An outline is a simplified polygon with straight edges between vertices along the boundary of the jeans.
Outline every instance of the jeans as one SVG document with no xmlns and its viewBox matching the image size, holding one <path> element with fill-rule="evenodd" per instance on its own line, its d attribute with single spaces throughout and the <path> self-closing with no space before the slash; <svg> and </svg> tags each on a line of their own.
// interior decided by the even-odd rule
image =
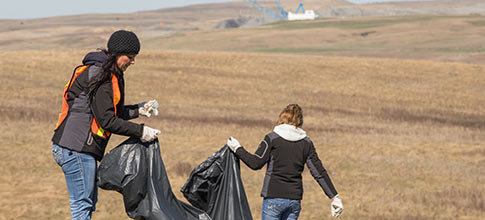
<svg viewBox="0 0 485 220">
<path fill-rule="evenodd" d="M 301 200 L 296 200 L 277 198 L 264 198 L 263 202 L 262 215 L 262 220 L 296 220 L 300 214 L 301 206 Z"/>
<path fill-rule="evenodd" d="M 71 216 L 73 220 L 87 220 L 91 219 L 92 212 L 94 211 L 97 200 L 98 190 L 97 192 L 96 178 L 97 162 L 94 157 L 88 154 L 79 152 L 64 148 L 53 143 L 52 152 L 55 160 L 60 167 L 61 167 L 65 177 L 70 201 Z"/>
</svg>

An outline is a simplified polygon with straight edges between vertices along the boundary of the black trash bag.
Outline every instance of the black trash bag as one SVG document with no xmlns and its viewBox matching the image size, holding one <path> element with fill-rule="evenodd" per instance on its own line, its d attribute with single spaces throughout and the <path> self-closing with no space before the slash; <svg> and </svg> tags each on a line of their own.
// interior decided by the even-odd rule
<svg viewBox="0 0 485 220">
<path fill-rule="evenodd" d="M 99 187 L 108 190 L 116 190 L 122 194 L 127 215 L 131 218 L 141 220 L 211 220 L 211 218 L 203 211 L 177 199 L 173 193 L 166 172 L 163 161 L 160 155 L 160 150 L 158 140 L 148 143 L 143 143 L 138 139 L 130 138 L 106 154 L 99 165 L 97 178 Z"/>
<path fill-rule="evenodd" d="M 147 148 L 142 145 L 136 144 L 126 141 L 118 147 L 109 152 L 102 160 L 98 169 L 98 174 L 97 178 L 99 187 L 106 190 L 114 190 L 122 194 L 126 212 L 129 213 L 136 210 L 141 200 L 145 197 L 147 189 L 147 181 L 148 175 L 146 151 Z"/>
<path fill-rule="evenodd" d="M 240 174 L 239 158 L 238 160 L 226 144 L 225 146 L 211 156 L 192 171 L 187 181 L 182 188 L 181 191 L 189 202 L 196 207 L 206 211 L 213 220 L 252 220 L 252 216 Z"/>
</svg>

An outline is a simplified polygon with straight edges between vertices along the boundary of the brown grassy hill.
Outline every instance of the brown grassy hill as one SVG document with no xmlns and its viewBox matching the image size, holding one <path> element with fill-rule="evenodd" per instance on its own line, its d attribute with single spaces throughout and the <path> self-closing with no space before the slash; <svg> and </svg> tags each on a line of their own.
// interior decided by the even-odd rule
<svg viewBox="0 0 485 220">
<path fill-rule="evenodd" d="M 189 25 L 185 31 L 172 32 L 165 29 L 165 34 L 160 35 L 164 30 L 136 32 L 140 35 L 143 49 L 218 51 L 260 52 L 267 53 L 286 53 L 373 57 L 424 59 L 429 59 L 441 61 L 455 61 L 473 63 L 485 63 L 485 16 L 474 15 L 466 16 L 443 16 L 417 15 L 415 16 L 404 16 L 333 19 L 324 19 L 312 21 L 288 22 L 281 22 L 254 28 L 214 30 L 192 30 Z M 0 48 L 8 50 L 29 49 L 57 49 L 94 48 L 103 47 L 110 33 L 122 27 L 94 27 L 90 28 L 70 26 L 49 27 L 51 28 L 17 30 L 2 33 L 2 37 L 7 40 L 0 41 Z M 66 33 L 63 35 L 56 34 L 60 32 Z"/>
<path fill-rule="evenodd" d="M 443 61 L 455 61 L 473 63 L 483 63 L 485 59 L 485 17 L 481 15 L 422 15 L 339 18 L 323 18 L 314 21 L 292 22 L 281 22 L 253 28 L 218 30 L 212 30 L 221 21 L 237 17 L 261 16 L 260 12 L 241 1 L 228 3 L 196 5 L 178 8 L 173 8 L 127 14 L 94 14 L 23 20 L 0 20 L 0 50 L 84 49 L 104 47 L 107 39 L 113 31 L 121 28 L 135 31 L 141 37 L 143 49 L 253 52 L 276 53 L 296 53 L 347 56 L 428 59 Z M 322 1 L 310 0 L 304 2 L 308 10 L 329 7 L 350 7 L 371 8 L 402 7 L 411 8 L 430 7 L 443 8 L 477 4 L 476 0 L 468 0 L 463 2 L 449 1 L 376 4 L 356 6 L 341 0 L 330 0 Z M 284 6 L 295 11 L 299 1 L 283 1 Z M 266 7 L 276 7 L 275 2 L 263 2 Z"/>
<path fill-rule="evenodd" d="M 311 21 L 289 22 L 281 22 L 250 29 L 234 29 L 228 30 L 188 32 L 165 36 L 146 39 L 144 43 L 149 48 L 155 48 L 175 50 L 229 51 L 310 54 L 369 57 L 385 57 L 423 59 L 428 59 L 444 61 L 455 61 L 477 63 L 485 63 L 485 16 L 441 16 L 421 15 L 414 16 L 372 17 L 365 18 L 329 19 Z"/>
<path fill-rule="evenodd" d="M 369 59 L 305 55 L 208 52 L 154 51 L 144 50 L 137 58 L 136 64 L 126 72 L 127 104 L 157 98 L 161 104 L 160 115 L 151 119 L 135 119 L 162 130 L 160 137 L 162 153 L 173 189 L 179 198 L 183 198 L 178 191 L 184 183 L 190 170 L 220 148 L 229 136 L 235 136 L 249 151 L 254 151 L 258 143 L 272 127 L 280 110 L 289 103 L 300 103 L 306 116 L 304 125 L 343 200 L 345 208 L 341 220 L 365 219 L 438 220 L 458 219 L 479 220 L 485 215 L 485 172 L 485 142 L 484 112 L 485 95 L 484 65 L 389 59 Z M 0 163 L 0 220 L 69 219 L 68 197 L 62 173 L 52 158 L 50 140 L 61 104 L 61 92 L 72 71 L 87 51 L 72 50 L 52 51 L 0 51 L 0 120 L 1 158 Z M 305 172 L 301 220 L 330 219 L 330 202 L 308 172 Z M 94 219 L 127 219 L 120 195 L 115 192 L 101 190 Z M 261 206 L 260 190 L 265 171 L 252 171 L 242 165 L 243 180 L 254 218 L 260 218 Z M 110 143 L 109 150 L 121 142 L 125 137 L 115 136 Z"/>
</svg>

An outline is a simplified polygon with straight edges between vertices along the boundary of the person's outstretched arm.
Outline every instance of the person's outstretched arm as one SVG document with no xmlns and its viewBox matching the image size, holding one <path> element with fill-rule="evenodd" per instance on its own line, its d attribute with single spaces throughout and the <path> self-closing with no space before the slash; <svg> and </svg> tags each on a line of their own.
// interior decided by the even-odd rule
<svg viewBox="0 0 485 220">
<path fill-rule="evenodd" d="M 271 150 L 270 142 L 270 138 L 267 136 L 265 136 L 264 140 L 260 143 L 255 153 L 253 154 L 250 153 L 243 148 L 236 139 L 231 137 L 228 141 L 228 144 L 231 149 L 235 152 L 236 156 L 240 159 L 249 167 L 254 170 L 261 169 L 266 163 L 268 161 Z"/>
</svg>

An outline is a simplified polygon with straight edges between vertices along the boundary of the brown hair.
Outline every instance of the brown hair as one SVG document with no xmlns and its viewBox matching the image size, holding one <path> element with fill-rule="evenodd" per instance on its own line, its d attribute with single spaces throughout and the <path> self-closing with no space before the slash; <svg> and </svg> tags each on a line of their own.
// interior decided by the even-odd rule
<svg viewBox="0 0 485 220">
<path fill-rule="evenodd" d="M 91 79 L 90 80 L 88 84 L 88 94 L 89 98 L 93 97 L 96 89 L 107 80 L 111 79 L 111 74 L 113 73 L 117 74 L 121 74 L 124 72 L 118 67 L 117 62 L 117 60 L 119 56 L 120 55 L 114 55 L 109 53 L 106 49 L 98 48 L 98 51 L 104 52 L 107 56 L 108 57 L 106 61 L 105 60 L 102 66 L 103 72 L 96 75 Z"/>
<path fill-rule="evenodd" d="M 303 113 L 301 107 L 297 104 L 290 104 L 280 113 L 279 118 L 277 125 L 284 124 L 288 124 L 293 125 L 297 127 L 301 127 L 303 124 Z"/>
</svg>

